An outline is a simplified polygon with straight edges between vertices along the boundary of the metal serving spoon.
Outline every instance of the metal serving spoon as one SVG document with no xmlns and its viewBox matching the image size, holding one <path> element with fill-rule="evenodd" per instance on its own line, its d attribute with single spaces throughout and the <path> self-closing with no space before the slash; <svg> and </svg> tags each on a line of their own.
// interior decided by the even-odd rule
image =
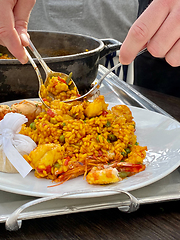
<svg viewBox="0 0 180 240">
<path fill-rule="evenodd" d="M 34 69 L 37 75 L 39 83 L 39 88 L 38 95 L 40 99 L 40 100 L 42 103 L 46 108 L 50 108 L 43 100 L 40 93 L 40 90 L 43 83 L 42 77 L 40 72 L 36 64 L 29 53 L 25 47 L 24 48 L 24 49 L 28 58 Z"/>
<path fill-rule="evenodd" d="M 40 100 L 44 105 L 45 107 L 50 108 L 50 107 L 46 105 L 46 104 L 43 100 L 40 93 L 40 90 L 43 83 L 42 77 L 40 72 L 36 64 L 29 53 L 25 47 L 24 48 L 24 49 L 28 58 L 34 69 L 37 75 L 39 82 L 39 88 L 38 95 L 40 99 Z"/>
<path fill-rule="evenodd" d="M 55 72 L 50 69 L 42 58 L 41 56 L 29 38 L 29 48 L 38 60 L 41 65 L 42 66 L 44 70 L 46 75 L 46 79 L 45 79 L 44 83 L 43 83 L 42 78 L 43 77 L 39 77 L 42 79 L 38 82 L 40 83 L 39 87 L 40 89 L 42 85 L 43 84 L 47 87 L 49 83 L 49 81 L 51 77 L 55 77 L 59 76 L 65 80 L 68 85 L 69 89 L 74 89 L 75 87 L 78 95 L 79 93 L 78 89 L 71 77 L 71 74 L 68 75 L 64 73 L 59 72 Z M 33 63 L 32 65 L 34 65 L 33 68 L 34 66 L 37 70 L 37 67 L 34 61 L 32 62 L 32 58 L 28 56 L 29 54 L 27 55 L 31 63 Z M 42 102 L 47 106 L 44 102 L 41 96 L 41 90 L 39 89 L 39 96 Z M 51 92 L 50 96 L 53 100 L 55 98 Z M 27 51 L 26 52 L 27 54 Z M 39 76 L 39 73 L 38 74 Z"/>
</svg>

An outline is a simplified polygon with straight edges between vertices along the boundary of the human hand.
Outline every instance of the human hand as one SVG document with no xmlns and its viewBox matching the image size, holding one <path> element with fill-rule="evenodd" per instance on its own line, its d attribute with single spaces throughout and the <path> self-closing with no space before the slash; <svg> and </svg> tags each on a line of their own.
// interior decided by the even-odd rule
<svg viewBox="0 0 180 240">
<path fill-rule="evenodd" d="M 28 60 L 25 52 L 23 46 L 27 46 L 29 45 L 27 29 L 29 17 L 30 17 L 30 13 L 36 1 L 37 0 L 0 0 L 0 44 L 7 47 L 10 52 L 23 64 L 27 62 Z"/>
<path fill-rule="evenodd" d="M 180 65 L 180 0 L 154 0 L 135 22 L 132 26 L 124 42 L 121 47 L 120 51 L 120 55 L 119 59 L 122 64 L 127 65 L 131 63 L 134 59 L 140 50 L 147 46 L 148 50 L 152 56 L 160 58 L 165 58 L 170 65 L 175 67 Z"/>
</svg>

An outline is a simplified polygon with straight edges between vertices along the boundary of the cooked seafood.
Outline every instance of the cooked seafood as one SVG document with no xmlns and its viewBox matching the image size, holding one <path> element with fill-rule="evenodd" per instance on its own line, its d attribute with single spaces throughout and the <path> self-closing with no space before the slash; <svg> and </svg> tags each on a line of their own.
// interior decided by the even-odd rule
<svg viewBox="0 0 180 240">
<path fill-rule="evenodd" d="M 20 113 L 24 115 L 29 119 L 27 120 L 34 120 L 39 114 L 40 113 L 42 112 L 42 103 L 38 101 L 37 101 L 24 100 L 19 103 L 14 103 L 16 104 L 11 105 L 11 111 L 13 112 Z"/>
<path fill-rule="evenodd" d="M 123 105 L 114 106 L 111 110 L 108 110 L 108 104 L 105 103 L 103 96 L 100 96 L 92 102 L 85 101 L 81 102 L 64 103 L 56 100 L 50 103 L 51 109 L 40 113 L 30 126 L 22 125 L 21 133 L 31 137 L 37 143 L 38 147 L 28 155 L 23 156 L 35 170 L 35 177 L 42 177 L 54 180 L 59 184 L 81 175 L 87 176 L 87 181 L 91 184 L 107 184 L 122 180 L 124 178 L 135 174 L 146 169 L 143 160 L 146 155 L 147 147 L 142 147 L 138 145 L 135 133 L 135 123 L 131 111 L 127 106 Z M 106 168 L 107 164 L 111 168 Z M 116 174 L 118 170 L 118 175 Z"/>
<path fill-rule="evenodd" d="M 25 115 L 28 119 L 29 120 L 34 120 L 42 111 L 42 103 L 37 101 L 24 100 L 18 103 L 12 104 L 11 106 L 5 105 L 0 105 L 0 120 L 2 120 L 6 114 L 11 112 L 15 113 L 19 113 Z"/>
<path fill-rule="evenodd" d="M 7 113 L 11 112 L 11 110 L 9 106 L 7 105 L 0 105 L 0 120 L 2 120 Z"/>
<path fill-rule="evenodd" d="M 39 178 L 45 178 L 50 179 L 60 184 L 68 180 L 82 175 L 86 176 L 87 182 L 91 184 L 108 184 L 116 182 L 144 170 L 145 166 L 142 161 L 146 156 L 147 147 L 139 146 L 135 132 L 135 123 L 130 109 L 125 105 L 117 105 L 108 110 L 108 105 L 104 100 L 104 96 L 100 96 L 92 102 L 86 101 L 75 101 L 70 103 L 66 103 L 56 100 L 49 102 L 51 109 L 45 110 L 40 102 L 25 100 L 10 107 L 6 105 L 0 105 L 0 117 L 2 118 L 9 112 L 17 112 L 25 115 L 32 122 L 29 124 L 24 124 L 21 129 L 20 133 L 28 136 L 37 144 L 36 148 L 24 157 L 35 171 L 35 176 Z"/>
<path fill-rule="evenodd" d="M 99 165 L 97 166 L 92 168 L 88 174 L 86 178 L 87 182 L 90 184 L 108 184 L 117 182 L 121 180 L 122 180 L 118 175 L 118 170 L 109 166 L 106 169 L 104 165 Z"/>
</svg>

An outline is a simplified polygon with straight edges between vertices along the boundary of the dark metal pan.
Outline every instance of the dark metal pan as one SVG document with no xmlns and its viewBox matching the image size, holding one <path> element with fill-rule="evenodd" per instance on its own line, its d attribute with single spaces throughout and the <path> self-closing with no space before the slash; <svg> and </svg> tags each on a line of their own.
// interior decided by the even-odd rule
<svg viewBox="0 0 180 240">
<path fill-rule="evenodd" d="M 59 72 L 63 72 L 67 74 L 71 72 L 73 73 L 73 79 L 81 93 L 87 91 L 90 87 L 97 75 L 99 62 L 103 57 L 119 49 L 122 43 L 114 39 L 97 39 L 93 37 L 78 34 L 74 34 L 58 32 L 36 31 L 29 31 L 32 41 L 42 56 L 45 61 L 52 70 Z M 23 65 L 16 59 L 0 59 L 0 101 L 12 100 L 26 98 L 37 97 L 38 87 L 38 83 L 36 74 L 30 63 Z M 0 45 L 0 53 L 6 53 L 11 56 L 7 49 Z M 35 58 L 35 61 L 44 77 L 44 72 Z"/>
</svg>

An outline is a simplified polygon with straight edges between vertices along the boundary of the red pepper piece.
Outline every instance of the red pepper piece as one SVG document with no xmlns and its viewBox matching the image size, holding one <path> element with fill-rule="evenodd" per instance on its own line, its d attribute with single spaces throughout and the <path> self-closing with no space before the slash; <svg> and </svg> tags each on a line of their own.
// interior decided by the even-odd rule
<svg viewBox="0 0 180 240">
<path fill-rule="evenodd" d="M 70 157 L 68 156 L 64 159 L 66 159 L 64 163 L 64 166 L 67 166 L 69 161 L 70 161 Z"/>
<path fill-rule="evenodd" d="M 66 81 L 59 76 L 58 75 L 58 79 L 59 81 L 64 83 L 67 84 Z"/>
<path fill-rule="evenodd" d="M 48 108 L 47 113 L 50 117 L 55 117 L 55 113 L 50 109 L 49 110 Z"/>
<path fill-rule="evenodd" d="M 36 170 L 37 172 L 42 174 L 44 170 L 45 171 L 46 171 L 47 174 L 51 172 L 51 166 L 49 164 L 47 167 L 42 169 L 36 168 Z"/>
<path fill-rule="evenodd" d="M 49 164 L 46 168 L 46 172 L 49 173 L 51 173 L 51 166 Z"/>
<path fill-rule="evenodd" d="M 46 100 L 47 102 L 49 101 L 45 98 L 43 98 L 44 103 Z"/>
<path fill-rule="evenodd" d="M 102 113 L 103 116 L 105 116 L 109 113 L 108 112 L 104 110 Z"/>
</svg>

